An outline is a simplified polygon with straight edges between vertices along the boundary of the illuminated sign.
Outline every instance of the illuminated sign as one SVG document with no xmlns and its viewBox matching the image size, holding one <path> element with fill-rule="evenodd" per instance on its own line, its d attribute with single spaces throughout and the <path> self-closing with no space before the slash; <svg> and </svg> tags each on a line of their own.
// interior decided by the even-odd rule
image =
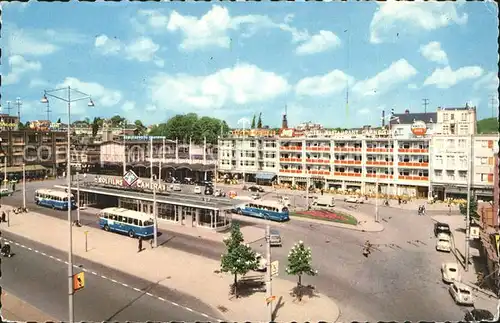
<svg viewBox="0 0 500 323">
<path fill-rule="evenodd" d="M 102 184 L 120 187 L 134 187 L 138 188 L 143 189 L 155 190 L 159 192 L 166 192 L 167 188 L 165 184 L 162 184 L 155 181 L 151 183 L 148 181 L 143 181 L 142 179 L 138 178 L 129 185 L 128 181 L 133 179 L 128 177 L 126 181 L 125 177 L 108 176 L 97 176 L 94 181 L 98 184 Z M 127 176 L 128 172 L 126 175 Z"/>
<path fill-rule="evenodd" d="M 13 128 L 14 128 L 18 125 L 15 123 L 6 123 L 2 121 L 1 123 L 0 121 L 0 127 Z"/>
<path fill-rule="evenodd" d="M 411 131 L 414 135 L 419 136 L 423 136 L 425 135 L 427 131 L 427 127 L 424 121 L 416 121 L 412 124 L 411 129 Z"/>
<path fill-rule="evenodd" d="M 271 137 L 276 135 L 276 131 L 267 129 L 244 129 L 246 130 L 240 129 L 235 130 L 231 131 L 231 135 L 236 136 L 240 136 L 259 137 Z"/>
<path fill-rule="evenodd" d="M 323 136 L 328 137 L 358 136 L 360 135 L 367 136 L 382 136 L 384 137 L 389 136 L 390 132 L 388 129 L 366 129 L 362 130 L 358 129 L 354 130 L 334 131 L 326 130 L 299 131 L 295 129 L 282 129 L 280 133 L 280 137 L 300 137 L 304 136 L 313 137 L 319 137 Z"/>
<path fill-rule="evenodd" d="M 137 141 L 142 141 L 157 140 L 161 140 L 167 138 L 164 136 L 124 136 L 125 141 L 126 140 Z"/>
</svg>

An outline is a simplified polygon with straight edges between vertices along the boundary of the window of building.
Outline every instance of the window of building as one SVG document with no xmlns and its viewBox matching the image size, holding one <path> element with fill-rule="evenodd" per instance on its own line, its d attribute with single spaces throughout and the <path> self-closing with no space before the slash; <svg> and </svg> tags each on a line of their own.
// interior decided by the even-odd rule
<svg viewBox="0 0 500 323">
<path fill-rule="evenodd" d="M 400 175 L 405 176 L 409 176 L 409 170 L 401 170 L 399 173 Z"/>
<path fill-rule="evenodd" d="M 453 170 L 447 170 L 446 175 L 448 180 L 455 180 L 455 171 Z"/>
<path fill-rule="evenodd" d="M 460 157 L 459 155 L 459 159 L 460 167 L 462 168 L 466 168 L 467 166 L 468 159 L 467 161 L 467 156 L 461 155 Z"/>
<path fill-rule="evenodd" d="M 448 139 L 446 144 L 447 146 L 447 148 L 455 148 L 455 140 L 453 139 Z"/>
<path fill-rule="evenodd" d="M 461 120 L 462 122 L 466 122 L 467 120 L 467 113 L 461 113 Z"/>
<path fill-rule="evenodd" d="M 480 147 L 483 148 L 488 148 L 488 141 L 486 140 L 481 140 L 480 143 Z"/>
<path fill-rule="evenodd" d="M 407 142 L 405 143 L 403 143 L 402 148 L 405 149 L 409 149 L 410 148 L 410 144 Z"/>
<path fill-rule="evenodd" d="M 423 177 L 428 177 L 429 175 L 428 170 L 418 170 L 418 176 Z"/>
<path fill-rule="evenodd" d="M 436 138 L 435 143 L 436 148 L 440 148 L 439 149 L 443 147 L 443 139 L 437 139 Z"/>
<path fill-rule="evenodd" d="M 450 116 L 450 120 L 453 121 L 454 119 L 454 115 L 455 117 L 454 113 L 451 113 Z"/>
<path fill-rule="evenodd" d="M 476 160 L 477 164 L 482 165 L 486 165 L 488 161 L 487 157 L 476 157 Z"/>
<path fill-rule="evenodd" d="M 481 173 L 480 176 L 480 181 L 483 182 L 487 182 L 488 180 L 488 174 L 486 173 Z"/>
<path fill-rule="evenodd" d="M 459 179 L 463 181 L 466 180 L 467 180 L 467 172 L 465 171 L 459 171 L 458 173 Z"/>
<path fill-rule="evenodd" d="M 455 156 L 453 155 L 447 155 L 447 167 L 454 167 L 455 165 Z"/>
<path fill-rule="evenodd" d="M 436 155 L 435 158 L 437 167 L 438 166 L 442 166 L 443 164 L 443 156 L 440 155 Z"/>
<path fill-rule="evenodd" d="M 449 114 L 445 113 L 443 115 L 443 119 L 446 123 L 448 120 L 448 115 Z"/>
<path fill-rule="evenodd" d="M 442 179 L 442 177 L 443 171 L 441 170 L 435 170 L 434 172 L 436 179 Z"/>
<path fill-rule="evenodd" d="M 466 148 L 466 140 L 464 139 L 459 139 L 458 142 L 458 147 L 461 148 Z"/>
</svg>

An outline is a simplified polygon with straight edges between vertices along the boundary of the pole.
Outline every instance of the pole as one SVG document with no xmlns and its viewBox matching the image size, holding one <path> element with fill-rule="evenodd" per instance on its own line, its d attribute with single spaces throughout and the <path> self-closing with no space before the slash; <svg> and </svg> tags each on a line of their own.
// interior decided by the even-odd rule
<svg viewBox="0 0 500 323">
<path fill-rule="evenodd" d="M 269 301 L 272 296 L 272 286 L 271 265 L 271 256 L 270 235 L 270 226 L 268 223 L 266 226 L 266 246 L 267 256 L 266 254 L 267 262 L 267 269 L 266 274 L 267 278 L 266 287 L 266 297 L 268 301 L 267 305 L 269 309 L 269 322 L 273 322 L 273 308 L 272 303 L 273 302 Z"/>
<path fill-rule="evenodd" d="M 123 156 L 123 175 L 127 174 L 126 173 L 126 172 L 127 154 L 125 140 L 125 132 L 127 124 L 125 119 L 124 123 L 123 134 L 122 141 L 124 153 Z"/>
<path fill-rule="evenodd" d="M 376 190 L 375 195 L 376 193 L 375 206 L 375 222 L 379 222 L 379 211 L 378 204 L 379 186 L 379 178 L 377 173 L 376 182 Z"/>
<path fill-rule="evenodd" d="M 241 147 L 242 145 L 243 161 L 243 183 L 245 186 L 246 178 L 246 149 L 244 148 L 245 138 L 245 132 L 246 128 L 245 127 L 245 123 L 243 123 L 243 132 L 241 141 L 242 143 Z"/>
<path fill-rule="evenodd" d="M 156 200 L 156 188 L 154 188 L 153 191 L 153 207 L 154 225 L 154 245 L 155 249 L 158 245 L 157 242 L 157 219 Z"/>
<path fill-rule="evenodd" d="M 76 173 L 77 181 L 77 219 L 79 225 L 80 223 L 80 183 L 79 172 Z"/>
<path fill-rule="evenodd" d="M 88 231 L 84 231 L 85 237 L 85 252 L 88 252 Z"/>
<path fill-rule="evenodd" d="M 175 155 L 176 163 L 177 165 L 179 161 L 178 158 L 179 160 L 178 151 L 178 140 L 176 137 L 175 144 Z"/>
<path fill-rule="evenodd" d="M 162 173 L 162 163 L 164 166 L 165 162 L 165 138 L 162 138 L 162 154 L 160 163 L 158 179 L 158 183 L 161 183 Z"/>
<path fill-rule="evenodd" d="M 309 174 L 306 174 L 306 200 L 307 210 L 309 210 L 309 181 Z M 306 171 L 307 173 L 307 170 Z"/>
<path fill-rule="evenodd" d="M 26 176 L 25 169 L 25 165 L 23 162 L 23 168 L 22 166 L 23 172 L 23 208 L 26 208 L 26 181 L 25 174 Z"/>
<path fill-rule="evenodd" d="M 3 183 L 4 188 L 8 187 L 7 186 L 7 153 L 8 152 L 4 151 L 4 178 Z"/>
<path fill-rule="evenodd" d="M 469 268 L 469 251 L 470 229 L 470 211 L 471 189 L 471 181 L 472 175 L 471 177 L 472 166 L 471 155 L 473 144 L 472 139 L 474 135 L 469 135 L 470 141 L 470 149 L 468 149 L 468 165 L 467 188 L 467 201 L 466 220 L 466 224 L 465 247 L 465 271 L 468 272 Z"/>
<path fill-rule="evenodd" d="M 8 210 L 7 213 L 7 224 L 9 228 L 10 226 L 10 210 Z"/>
<path fill-rule="evenodd" d="M 153 139 L 154 138 L 150 137 L 150 189 L 152 189 L 153 179 Z"/>
<path fill-rule="evenodd" d="M 68 114 L 67 137 L 67 175 L 66 173 L 67 179 L 68 193 L 67 197 L 68 201 L 68 209 L 67 213 L 69 230 L 68 239 L 68 299 L 69 323 L 74 323 L 73 292 L 73 274 L 72 251 L 72 228 L 71 205 L 71 175 L 70 152 L 70 144 L 71 132 L 70 128 L 71 122 L 71 89 L 68 85 L 68 97 L 67 101 L 68 107 Z"/>
</svg>

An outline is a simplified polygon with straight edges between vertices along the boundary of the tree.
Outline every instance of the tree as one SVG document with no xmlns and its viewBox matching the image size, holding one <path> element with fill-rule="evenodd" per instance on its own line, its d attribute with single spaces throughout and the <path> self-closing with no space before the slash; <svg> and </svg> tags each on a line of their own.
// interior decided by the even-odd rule
<svg viewBox="0 0 500 323">
<path fill-rule="evenodd" d="M 94 117 L 94 119 L 92 123 L 92 137 L 96 137 L 97 134 L 100 127 L 100 121 L 98 117 Z"/>
<path fill-rule="evenodd" d="M 111 124 L 111 127 L 119 127 L 126 119 L 118 115 L 116 115 L 109 119 L 109 120 Z"/>
<path fill-rule="evenodd" d="M 232 222 L 230 237 L 224 239 L 224 243 L 226 246 L 226 253 L 221 256 L 221 271 L 231 273 L 234 277 L 234 281 L 232 287 L 232 292 L 238 299 L 238 291 L 237 287 L 238 279 L 238 275 L 244 275 L 250 271 L 257 269 L 258 265 L 256 254 L 248 245 L 243 244 L 244 240 L 239 224 L 235 222 Z"/>
<path fill-rule="evenodd" d="M 259 116 L 257 124 L 257 128 L 260 129 L 262 129 L 263 126 L 262 121 L 262 113 L 260 113 Z"/>
<path fill-rule="evenodd" d="M 287 274 L 292 275 L 296 275 L 298 278 L 296 289 L 296 295 L 299 301 L 303 300 L 302 299 L 302 276 L 305 274 L 311 276 L 317 275 L 318 271 L 312 268 L 312 255 L 311 250 L 308 246 L 307 249 L 302 241 L 300 241 L 293 246 L 288 255 L 288 265 L 286 269 Z"/>
<path fill-rule="evenodd" d="M 472 220 L 478 220 L 481 218 L 480 217 L 477 211 L 478 205 L 476 200 L 474 196 L 471 196 L 469 205 L 470 221 L 472 224 Z M 467 214 L 467 204 L 466 202 L 464 203 L 460 203 L 459 206 L 460 211 L 462 215 L 466 216 Z"/>
<path fill-rule="evenodd" d="M 256 125 L 256 116 L 254 113 L 251 123 L 251 129 L 255 129 Z"/>
<path fill-rule="evenodd" d="M 134 123 L 136 128 L 134 132 L 135 135 L 145 135 L 147 131 L 147 130 L 146 126 L 144 126 L 141 120 L 136 120 Z"/>
</svg>

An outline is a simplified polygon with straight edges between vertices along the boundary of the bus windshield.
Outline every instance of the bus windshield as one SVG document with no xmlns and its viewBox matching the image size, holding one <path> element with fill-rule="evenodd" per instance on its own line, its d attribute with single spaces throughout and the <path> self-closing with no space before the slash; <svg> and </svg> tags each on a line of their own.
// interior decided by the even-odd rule
<svg viewBox="0 0 500 323">
<path fill-rule="evenodd" d="M 150 226 L 154 225 L 154 222 L 151 220 L 148 220 L 144 221 L 143 225 L 146 226 Z"/>
</svg>

